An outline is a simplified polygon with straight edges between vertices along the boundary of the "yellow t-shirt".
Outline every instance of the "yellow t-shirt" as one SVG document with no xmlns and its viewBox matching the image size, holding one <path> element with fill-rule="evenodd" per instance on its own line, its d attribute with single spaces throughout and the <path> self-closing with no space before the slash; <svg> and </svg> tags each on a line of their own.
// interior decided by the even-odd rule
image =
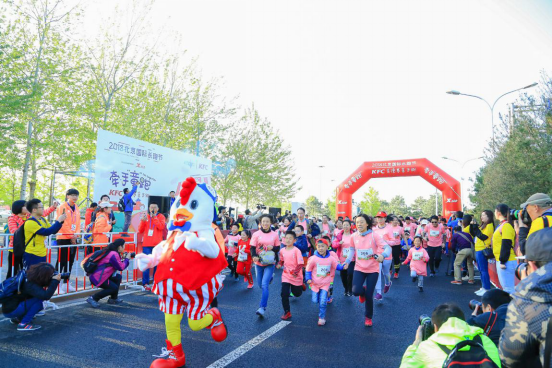
<svg viewBox="0 0 552 368">
<path fill-rule="evenodd" d="M 475 249 L 476 251 L 480 251 L 488 247 L 490 247 L 493 236 L 494 229 L 494 225 L 492 224 L 488 224 L 485 228 L 481 230 L 482 234 L 488 236 L 488 239 L 484 241 L 478 238 L 477 239 L 475 245 Z"/>
<path fill-rule="evenodd" d="M 506 240 L 508 239 L 512 241 L 512 247 L 510 251 L 510 255 L 507 261 L 511 261 L 515 260 L 515 254 L 513 248 L 515 241 L 516 234 L 514 228 L 508 222 L 504 222 L 504 223 L 500 225 L 494 233 L 492 240 L 492 244 L 493 252 L 497 261 L 500 259 L 500 256 L 502 244 L 502 239 Z"/>
<path fill-rule="evenodd" d="M 24 222 L 25 238 L 25 242 L 29 242 L 24 252 L 31 254 L 41 257 L 45 257 L 47 255 L 46 240 L 47 237 L 42 235 L 36 235 L 30 243 L 29 241 L 31 238 L 40 228 L 48 228 L 51 226 L 48 221 L 44 217 L 37 220 L 42 224 L 40 225 L 32 218 L 31 218 Z"/>
<path fill-rule="evenodd" d="M 543 217 L 539 217 L 533 221 L 532 222 L 530 229 L 528 233 L 527 238 L 533 233 L 537 231 L 541 230 L 544 228 L 544 224 Z M 545 216 L 548 220 L 549 227 L 552 227 L 552 216 Z"/>
</svg>

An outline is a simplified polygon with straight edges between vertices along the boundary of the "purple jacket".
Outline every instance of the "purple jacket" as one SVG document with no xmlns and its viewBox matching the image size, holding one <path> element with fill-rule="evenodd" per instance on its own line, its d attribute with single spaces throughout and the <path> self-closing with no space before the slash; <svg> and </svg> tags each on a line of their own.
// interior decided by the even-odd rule
<svg viewBox="0 0 552 368">
<path fill-rule="evenodd" d="M 89 276 L 91 283 L 96 286 L 102 285 L 103 283 L 117 271 L 122 271 L 129 266 L 129 260 L 125 258 L 123 262 L 118 252 L 114 251 L 110 251 L 106 256 L 99 261 L 98 266 L 95 272 Z"/>
<path fill-rule="evenodd" d="M 462 232 L 457 232 L 453 234 L 451 241 L 451 248 L 453 252 L 457 252 L 463 249 L 467 249 L 471 248 L 471 247 L 473 240 L 472 236 L 468 233 Z M 465 238 L 460 235 L 460 233 L 465 236 L 468 240 L 464 239 Z"/>
</svg>

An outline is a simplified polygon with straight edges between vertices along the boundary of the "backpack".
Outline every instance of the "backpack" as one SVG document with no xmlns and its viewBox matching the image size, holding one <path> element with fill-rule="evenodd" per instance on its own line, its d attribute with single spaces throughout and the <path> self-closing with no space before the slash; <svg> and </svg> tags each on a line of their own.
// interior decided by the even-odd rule
<svg viewBox="0 0 552 368">
<path fill-rule="evenodd" d="M 10 278 L 3 281 L 0 285 L 0 304 L 6 301 L 8 298 L 21 293 L 21 289 L 23 284 L 23 282 L 26 278 L 26 274 L 24 270 L 22 270 L 15 276 Z"/>
<path fill-rule="evenodd" d="M 126 206 L 124 201 L 124 197 L 121 197 L 118 203 L 118 209 L 120 212 L 124 212 Z"/>
<path fill-rule="evenodd" d="M 14 256 L 18 257 L 22 257 L 25 252 L 27 245 L 33 240 L 36 235 L 36 233 L 26 242 L 25 236 L 25 232 L 24 228 L 25 222 L 14 232 L 13 239 L 13 252 Z M 39 224 L 39 226 L 43 226 L 40 222 L 34 218 L 31 217 L 26 221 L 33 220 Z"/>
<path fill-rule="evenodd" d="M 488 368 L 499 368 L 496 364 L 489 356 L 483 346 L 483 343 L 480 335 L 476 335 L 472 340 L 465 340 L 460 342 L 451 350 L 444 345 L 436 344 L 448 355 L 442 366 L 444 368 L 467 368 L 471 367 Z M 471 348 L 468 350 L 460 350 L 467 346 Z"/>
<path fill-rule="evenodd" d="M 105 257 L 109 252 L 108 248 L 103 250 L 99 250 L 95 252 L 89 256 L 84 259 L 82 263 L 82 267 L 86 273 L 88 275 L 87 276 L 93 273 L 97 270 L 99 261 Z"/>
</svg>

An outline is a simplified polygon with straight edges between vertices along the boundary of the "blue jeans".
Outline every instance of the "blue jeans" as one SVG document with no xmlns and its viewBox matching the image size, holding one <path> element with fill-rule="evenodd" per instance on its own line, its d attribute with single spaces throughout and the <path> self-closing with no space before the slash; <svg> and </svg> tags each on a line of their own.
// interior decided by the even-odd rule
<svg viewBox="0 0 552 368">
<path fill-rule="evenodd" d="M 149 284 L 150 276 L 150 270 L 149 268 L 143 272 L 142 279 L 142 283 L 143 285 L 147 285 Z M 142 251 L 144 255 L 145 254 L 150 255 L 152 254 L 153 247 L 143 247 Z M 156 270 L 157 267 L 153 268 L 152 277 L 154 277 Z"/>
<path fill-rule="evenodd" d="M 505 262 L 506 269 L 502 269 L 500 266 L 501 262 L 497 261 L 496 265 L 498 277 L 503 290 L 509 293 L 513 293 L 515 289 L 515 270 L 517 266 L 517 261 L 509 261 Z"/>
<path fill-rule="evenodd" d="M 42 262 L 46 262 L 47 257 L 46 256 L 42 257 L 37 256 L 33 254 L 27 253 L 25 252 L 23 256 L 23 261 L 24 267 L 27 271 L 32 265 L 37 264 Z"/>
<path fill-rule="evenodd" d="M 486 290 L 490 290 L 491 286 L 490 283 L 490 279 L 488 269 L 488 261 L 486 257 L 484 256 L 483 251 L 476 251 L 476 260 L 481 276 L 482 288 Z"/>
<path fill-rule="evenodd" d="M 318 304 L 319 304 L 319 318 L 324 319 L 325 319 L 326 309 L 327 307 L 328 291 L 324 290 L 325 289 L 321 289 L 317 292 L 312 291 L 312 302 Z"/>
<path fill-rule="evenodd" d="M 123 227 L 122 232 L 127 232 L 131 222 L 132 216 L 132 211 L 125 211 L 124 213 L 125 217 L 125 221 Z"/>
<path fill-rule="evenodd" d="M 33 318 L 37 313 L 43 309 L 43 301 L 36 298 L 32 298 L 25 301 L 21 302 L 15 310 L 10 313 L 4 314 L 5 317 L 10 318 L 19 318 L 22 324 L 27 324 L 31 322 Z"/>
<path fill-rule="evenodd" d="M 273 276 L 275 266 L 273 265 L 263 266 L 255 265 L 257 283 L 262 289 L 262 296 L 260 304 L 260 307 L 264 308 L 268 307 L 267 306 L 269 295 L 269 288 L 270 282 Z"/>
</svg>

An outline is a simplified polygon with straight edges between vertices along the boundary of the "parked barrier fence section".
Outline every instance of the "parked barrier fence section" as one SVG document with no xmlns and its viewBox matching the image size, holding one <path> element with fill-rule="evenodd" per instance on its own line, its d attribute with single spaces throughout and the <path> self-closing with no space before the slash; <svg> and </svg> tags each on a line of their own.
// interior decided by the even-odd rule
<svg viewBox="0 0 552 368">
<path fill-rule="evenodd" d="M 81 262 L 89 255 L 95 251 L 103 248 L 120 237 L 125 240 L 125 252 L 138 254 L 137 233 L 128 233 L 119 232 L 117 233 L 87 233 L 65 234 L 60 233 L 47 237 L 47 262 L 55 266 L 57 271 L 60 271 L 61 266 L 60 262 L 70 262 L 71 254 L 74 254 L 74 262 L 71 271 L 71 276 L 68 283 L 61 282 L 54 297 L 61 295 L 85 293 L 95 288 L 90 282 L 81 266 Z M 14 268 L 14 260 L 12 256 L 12 264 L 8 264 L 8 255 L 11 249 L 9 246 L 10 237 L 14 234 L 0 234 L 0 282 L 6 278 L 8 267 Z M 136 266 L 136 259 L 131 259 L 128 268 L 121 272 L 123 279 L 122 286 L 133 287 L 138 286 L 138 281 L 141 280 L 141 273 Z M 58 246 L 56 240 L 59 235 L 76 235 L 76 244 Z M 72 249 L 67 254 L 67 259 L 59 260 L 59 249 L 66 248 Z M 93 236 L 104 235 L 100 237 L 108 240 L 108 242 L 93 242 Z M 74 286 L 75 291 L 71 290 L 70 283 Z"/>
</svg>

